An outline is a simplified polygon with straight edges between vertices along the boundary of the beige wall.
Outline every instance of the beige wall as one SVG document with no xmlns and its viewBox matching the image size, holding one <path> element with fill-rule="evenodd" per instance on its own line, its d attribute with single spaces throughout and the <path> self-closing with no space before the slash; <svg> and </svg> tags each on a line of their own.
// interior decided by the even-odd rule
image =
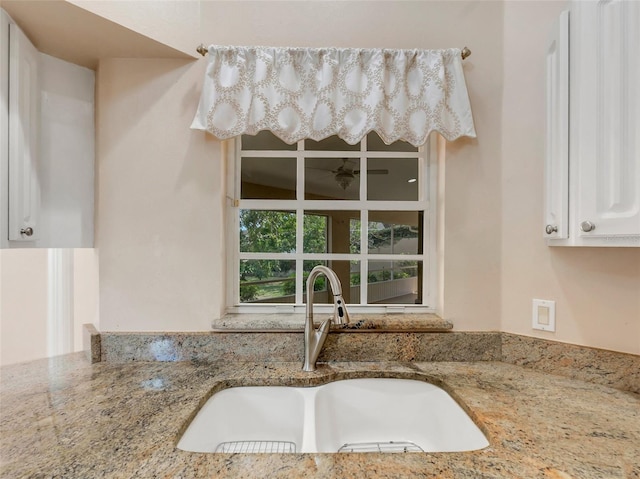
<svg viewBox="0 0 640 479">
<path fill-rule="evenodd" d="M 541 236 L 544 127 L 544 53 L 547 31 L 564 2 L 479 2 L 475 1 L 409 2 L 201 2 L 199 38 L 217 44 L 411 48 L 470 47 L 474 54 L 464 64 L 479 139 L 448 144 L 445 163 L 444 257 L 442 314 L 460 330 L 502 330 L 531 335 L 531 298 L 557 300 L 558 333 L 540 335 L 548 338 L 640 354 L 639 249 L 563 249 L 546 247 Z M 204 134 L 187 130 L 196 106 L 205 62 L 109 59 L 101 62 L 98 72 L 98 242 L 100 262 L 100 324 L 102 330 L 204 330 L 224 309 L 224 166 L 219 142 Z"/>
<path fill-rule="evenodd" d="M 45 357 L 47 353 L 48 276 L 48 249 L 11 249 L 13 250 L 0 250 L 0 364 L 2 365 L 32 360 Z"/>
<path fill-rule="evenodd" d="M 0 250 L 0 366 L 47 357 L 49 353 L 49 324 L 50 292 L 49 249 L 28 248 Z M 68 301 L 69 320 L 73 322 L 73 337 L 68 338 L 69 352 L 82 350 L 82 324 L 92 323 L 99 327 L 97 315 L 98 288 L 97 281 L 97 257 L 94 249 L 74 249 L 72 253 L 72 270 L 67 271 L 73 289 L 70 295 L 56 298 L 56 304 L 60 305 L 62 301 Z"/>
<path fill-rule="evenodd" d="M 640 248 L 577 248 L 547 247 L 543 239 L 543 203 L 545 47 L 552 22 L 566 4 L 565 2 L 511 1 L 505 3 L 504 38 L 504 77 L 502 163 L 502 255 L 501 262 L 502 294 L 501 329 L 505 331 L 573 343 L 640 354 Z M 534 332 L 531 327 L 531 302 L 532 298 L 556 300 L 556 333 Z"/>
<path fill-rule="evenodd" d="M 200 0 L 155 0 L 151 2 L 147 0 L 65 0 L 70 3 L 115 23 L 123 26 L 152 39 L 186 53 L 196 55 L 195 49 L 201 42 L 199 35 L 200 9 Z M 130 48 L 136 48 L 135 44 Z"/>
<path fill-rule="evenodd" d="M 187 129 L 196 106 L 205 60 L 190 64 L 177 61 L 103 60 L 98 71 L 98 145 L 99 181 L 98 234 L 100 261 L 100 322 L 103 330 L 174 330 L 207 329 L 211 320 L 224 310 L 223 181 L 219 142 Z M 470 45 L 475 53 L 465 65 L 480 140 L 463 142 L 450 150 L 448 157 L 447 195 L 451 195 L 451 207 L 447 206 L 446 285 L 444 312 L 461 329 L 499 329 L 500 189 L 500 109 L 502 73 L 502 24 L 502 4 L 498 2 L 339 2 L 202 2 L 200 16 L 202 41 L 223 44 L 260 44 L 305 46 L 432 48 Z M 484 281 L 488 273 L 496 281 Z"/>
<path fill-rule="evenodd" d="M 180 60 L 109 59 L 101 62 L 97 72 L 97 146 L 98 172 L 97 245 L 100 262 L 100 329 L 105 330 L 208 330 L 213 317 L 219 317 L 224 306 L 224 245 L 223 198 L 224 169 L 219 142 L 189 128 L 199 96 L 203 64 Z"/>
</svg>

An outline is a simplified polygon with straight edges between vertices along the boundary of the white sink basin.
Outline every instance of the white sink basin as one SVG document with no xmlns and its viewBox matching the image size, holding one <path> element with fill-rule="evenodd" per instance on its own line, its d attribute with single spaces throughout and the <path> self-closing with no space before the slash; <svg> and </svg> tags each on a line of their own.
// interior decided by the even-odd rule
<svg viewBox="0 0 640 479">
<path fill-rule="evenodd" d="M 178 444 L 179 449 L 196 452 L 325 452 L 410 452 L 414 451 L 437 452 L 466 451 L 480 449 L 489 445 L 487 439 L 459 405 L 443 390 L 431 384 L 414 380 L 374 378 L 343 380 L 316 387 L 305 388 L 285 387 L 241 387 L 224 390 L 212 396 L 192 422 Z"/>
<path fill-rule="evenodd" d="M 205 404 L 190 425 L 178 444 L 178 448 L 194 452 L 215 452 L 220 444 L 247 441 L 246 447 L 250 446 L 247 442 L 268 441 L 283 443 L 292 443 L 298 447 L 302 444 L 305 406 L 304 397 L 299 388 L 281 387 L 237 387 L 223 390 L 213 395 Z"/>
<path fill-rule="evenodd" d="M 414 444 L 426 452 L 446 452 L 476 450 L 488 446 L 487 439 L 459 405 L 441 388 L 422 381 L 378 378 L 346 380 L 327 384 L 319 389 L 316 395 L 316 441 L 318 452 L 335 452 L 346 444 L 379 443 L 383 445 L 389 442 Z"/>
</svg>

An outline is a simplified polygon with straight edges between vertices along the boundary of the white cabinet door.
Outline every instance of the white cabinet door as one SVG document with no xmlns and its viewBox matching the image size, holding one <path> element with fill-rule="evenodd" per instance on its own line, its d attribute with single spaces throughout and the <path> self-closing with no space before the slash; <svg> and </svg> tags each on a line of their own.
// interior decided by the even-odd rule
<svg viewBox="0 0 640 479">
<path fill-rule="evenodd" d="M 564 12 L 555 28 L 547 49 L 547 143 L 545 177 L 545 237 L 550 245 L 577 246 L 640 246 L 640 57 L 637 50 L 640 45 L 640 2 L 624 0 L 577 0 L 570 3 L 570 18 Z M 567 29 L 569 33 L 567 48 Z"/>
<path fill-rule="evenodd" d="M 36 246 L 54 248 L 70 248 L 93 247 L 94 187 L 94 139 L 95 135 L 94 120 L 95 75 L 93 71 L 44 54 L 40 54 L 40 156 L 39 171 L 41 194 L 40 240 Z"/>
<path fill-rule="evenodd" d="M 576 203 L 572 220 L 572 229 L 585 245 L 592 244 L 590 238 L 599 239 L 598 243 L 630 239 L 630 245 L 639 245 L 635 238 L 640 239 L 640 52 L 640 2 L 617 0 L 600 0 L 591 2 L 574 2 L 572 9 L 572 65 L 571 80 L 572 98 L 571 133 L 572 137 L 571 150 L 573 170 Z"/>
<path fill-rule="evenodd" d="M 546 143 L 545 166 L 545 201 L 544 210 L 545 214 L 544 237 L 548 239 L 568 239 L 569 191 L 569 12 L 564 10 L 553 27 L 546 53 L 546 73 L 547 77 L 546 92 Z"/>
<path fill-rule="evenodd" d="M 39 112 L 38 61 L 39 53 L 24 34 L 15 24 L 10 24 L 9 80 L 9 145 L 8 168 L 9 177 L 8 214 L 8 240 L 13 241 L 35 241 L 39 235 L 40 188 L 38 177 L 38 149 L 39 139 L 38 134 Z"/>
<path fill-rule="evenodd" d="M 0 8 L 0 108 L 0 157 L 0 248 L 72 248 L 93 247 L 95 130 L 94 126 L 95 72 L 90 70 L 38 52 L 10 17 Z"/>
</svg>

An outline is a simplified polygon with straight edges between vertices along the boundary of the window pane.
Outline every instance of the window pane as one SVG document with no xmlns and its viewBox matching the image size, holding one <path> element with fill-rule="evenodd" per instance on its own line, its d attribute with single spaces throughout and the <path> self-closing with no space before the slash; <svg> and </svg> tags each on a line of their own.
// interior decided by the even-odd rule
<svg viewBox="0 0 640 479">
<path fill-rule="evenodd" d="M 422 261 L 369 261 L 368 266 L 369 270 L 367 291 L 368 297 L 368 304 L 422 304 L 421 292 Z"/>
<path fill-rule="evenodd" d="M 304 228 L 304 253 L 334 253 L 355 254 L 360 252 L 360 211 L 305 211 Z"/>
<path fill-rule="evenodd" d="M 295 301 L 295 261 L 271 260 L 240 260 L 240 303 L 291 303 Z"/>
<path fill-rule="evenodd" d="M 367 189 L 367 196 L 369 200 L 384 201 L 416 201 L 419 199 L 418 190 L 421 181 L 418 174 L 418 158 L 369 158 L 367 162 L 367 180 L 368 184 Z"/>
<path fill-rule="evenodd" d="M 356 304 L 360 302 L 360 265 L 359 261 L 335 261 L 313 260 L 306 260 L 303 264 L 304 273 L 303 284 L 303 302 L 306 303 L 306 281 L 311 270 L 317 265 L 324 265 L 334 270 L 340 281 L 342 288 L 343 298 L 347 304 Z M 314 304 L 333 304 L 333 297 L 329 286 L 325 276 L 321 275 L 314 281 Z"/>
<path fill-rule="evenodd" d="M 326 253 L 328 248 L 327 233 L 328 217 L 318 212 L 309 211 L 305 211 L 304 216 L 304 227 L 303 250 L 306 253 Z"/>
<path fill-rule="evenodd" d="M 343 296 L 347 304 L 358 304 L 361 302 L 360 289 L 361 282 L 360 261 L 353 260 L 346 262 L 348 261 L 333 262 L 344 264 L 345 270 L 348 262 L 349 268 L 349 293 L 346 292 L 347 288 L 343 287 Z M 341 283 L 345 284 L 341 278 Z"/>
<path fill-rule="evenodd" d="M 296 158 L 265 158 L 241 157 L 241 199 L 296 199 Z"/>
<path fill-rule="evenodd" d="M 320 141 L 306 139 L 304 144 L 305 150 L 318 151 L 360 151 L 360 142 L 354 145 L 350 145 L 335 135 Z"/>
<path fill-rule="evenodd" d="M 254 135 L 242 135 L 241 140 L 241 146 L 243 150 L 297 150 L 297 145 L 295 144 L 289 145 L 277 137 L 270 131 L 262 131 Z"/>
<path fill-rule="evenodd" d="M 368 233 L 368 246 L 370 254 L 418 254 L 422 253 L 422 246 L 421 241 L 422 235 L 421 231 L 423 227 L 423 216 L 422 212 L 412 211 L 371 211 L 369 214 Z"/>
<path fill-rule="evenodd" d="M 305 199 L 309 200 L 320 199 L 359 200 L 360 181 L 359 158 L 307 158 L 305 161 Z"/>
<path fill-rule="evenodd" d="M 240 210 L 240 252 L 259 252 L 292 253 L 296 251 L 296 212 L 286 211 L 244 210 Z"/>
<path fill-rule="evenodd" d="M 408 152 L 417 152 L 418 148 L 405 141 L 397 141 L 389 145 L 386 145 L 376 132 L 371 131 L 367 136 L 367 151 L 385 151 Z"/>
<path fill-rule="evenodd" d="M 304 139 L 304 151 L 297 151 L 298 145 L 288 145 L 266 130 L 254 136 L 242 135 L 239 155 L 241 199 L 266 201 L 240 202 L 239 220 L 240 262 L 240 303 L 293 303 L 301 293 L 306 303 L 306 280 L 315 264 L 323 264 L 334 270 L 342 283 L 343 295 L 347 303 L 360 304 L 365 286 L 368 304 L 422 304 L 424 224 L 424 211 L 399 211 L 407 206 L 396 202 L 426 199 L 427 179 L 419 177 L 419 170 L 426 178 L 429 169 L 422 171 L 422 160 L 417 148 L 402 140 L 386 146 L 376 132 L 367 134 L 366 149 L 383 158 L 368 158 L 365 162 L 361 148 L 366 142 L 351 146 L 336 136 L 319 141 Z M 393 211 L 368 210 L 368 224 L 361 223 L 361 210 L 320 209 L 345 207 L 344 201 L 367 200 L 385 202 Z M 322 275 L 314 282 L 314 303 L 332 304 L 333 300 L 327 279 Z M 354 260 L 330 260 L 331 255 L 355 255 L 347 258 L 359 258 L 360 253 L 368 253 L 361 259 L 367 262 L 368 277 L 361 277 L 362 262 Z M 294 200 L 299 199 L 312 200 L 303 212 L 291 203 L 268 200 Z M 299 170 L 300 155 L 304 156 L 304 170 Z M 274 254 L 284 259 L 247 259 L 252 258 L 273 258 Z M 364 197 L 359 196 L 362 187 L 368 191 Z M 297 225 L 298 214 L 302 216 L 303 224 Z M 365 245 L 360 239 L 363 233 L 367 236 Z M 292 255 L 297 252 L 310 259 Z M 295 275 L 302 268 L 302 277 Z M 389 158 L 395 155 L 403 158 Z"/>
<path fill-rule="evenodd" d="M 359 216 L 360 211 L 356 213 L 358 213 L 358 217 L 350 219 L 350 254 L 359 254 L 361 251 L 360 243 L 361 245 L 361 222 Z"/>
</svg>

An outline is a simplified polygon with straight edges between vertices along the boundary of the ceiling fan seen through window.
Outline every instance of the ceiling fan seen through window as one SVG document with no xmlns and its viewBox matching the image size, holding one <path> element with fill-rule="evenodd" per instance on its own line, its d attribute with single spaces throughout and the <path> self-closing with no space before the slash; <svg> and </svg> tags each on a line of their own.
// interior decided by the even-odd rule
<svg viewBox="0 0 640 479">
<path fill-rule="evenodd" d="M 326 171 L 330 171 L 333 175 L 335 182 L 345 191 L 351 184 L 355 178 L 355 176 L 360 174 L 360 169 L 353 169 L 354 161 L 347 158 L 342 158 L 342 164 L 336 168 L 331 170 L 311 167 L 311 168 Z M 386 175 L 389 173 L 388 169 L 369 169 L 366 173 L 377 175 Z"/>
</svg>

